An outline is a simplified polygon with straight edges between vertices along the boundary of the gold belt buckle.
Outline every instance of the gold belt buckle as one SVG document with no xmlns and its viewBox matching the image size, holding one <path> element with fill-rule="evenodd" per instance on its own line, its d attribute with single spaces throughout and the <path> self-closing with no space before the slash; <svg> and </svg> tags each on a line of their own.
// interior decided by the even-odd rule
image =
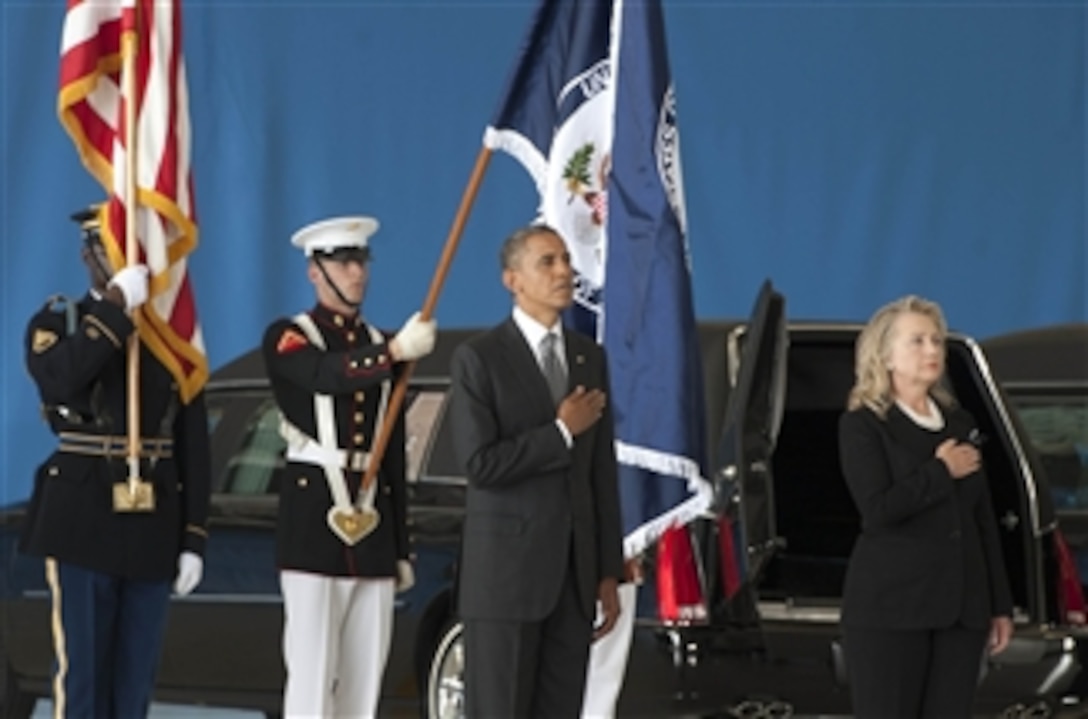
<svg viewBox="0 0 1088 719">
<path fill-rule="evenodd" d="M 119 482 L 113 484 L 113 506 L 115 512 L 152 512 L 155 507 L 155 500 L 154 485 L 150 482 L 138 478 L 133 482 Z"/>
<path fill-rule="evenodd" d="M 352 471 L 361 472 L 365 470 L 367 452 L 356 450 L 349 452 L 349 467 Z"/>
<path fill-rule="evenodd" d="M 152 512 L 155 508 L 155 498 L 154 485 L 138 476 L 133 476 L 135 468 L 130 466 L 130 475 L 127 481 L 113 484 L 113 506 L 115 512 Z M 141 442 L 135 448 L 137 457 L 141 456 L 143 448 Z M 126 454 L 129 448 L 125 446 Z"/>
</svg>

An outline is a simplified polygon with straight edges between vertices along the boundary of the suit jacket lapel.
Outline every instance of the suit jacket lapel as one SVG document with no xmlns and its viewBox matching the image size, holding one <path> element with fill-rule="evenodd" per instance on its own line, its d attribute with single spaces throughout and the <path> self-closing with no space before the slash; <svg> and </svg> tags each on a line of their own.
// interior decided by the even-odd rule
<svg viewBox="0 0 1088 719">
<path fill-rule="evenodd" d="M 551 394 L 534 352 L 529 346 L 523 334 L 511 317 L 502 326 L 502 330 L 499 334 L 500 343 L 506 359 L 516 374 L 526 386 L 532 388 L 541 403 L 554 410 Z"/>
</svg>

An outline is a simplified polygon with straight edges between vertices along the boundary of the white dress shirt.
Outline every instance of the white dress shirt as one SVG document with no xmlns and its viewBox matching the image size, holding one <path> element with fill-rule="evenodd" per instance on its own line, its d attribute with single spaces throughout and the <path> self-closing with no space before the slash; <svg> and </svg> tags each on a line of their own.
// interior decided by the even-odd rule
<svg viewBox="0 0 1088 719">
<path fill-rule="evenodd" d="M 569 372 L 566 362 L 565 343 L 563 329 L 561 322 L 557 322 L 551 327 L 546 327 L 515 305 L 513 309 L 513 320 L 532 350 L 539 366 L 543 373 L 543 358 L 541 354 L 541 344 L 546 334 L 551 333 L 556 337 L 554 348 L 564 372 Z M 563 421 L 556 416 L 556 424 L 561 433 L 568 448 L 573 446 L 573 437 Z"/>
</svg>

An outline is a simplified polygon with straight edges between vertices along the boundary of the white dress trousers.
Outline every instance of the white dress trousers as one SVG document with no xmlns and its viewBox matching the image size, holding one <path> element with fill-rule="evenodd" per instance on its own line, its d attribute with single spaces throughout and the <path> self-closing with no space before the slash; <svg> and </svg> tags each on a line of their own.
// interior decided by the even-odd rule
<svg viewBox="0 0 1088 719">
<path fill-rule="evenodd" d="M 283 651 L 287 673 L 284 701 L 284 717 L 313 719 L 324 717 L 370 719 L 376 716 L 383 674 L 390 647 L 394 620 L 394 580 L 390 578 L 355 578 L 331 577 L 298 571 L 284 570 L 279 573 L 284 603 Z"/>
<path fill-rule="evenodd" d="M 632 582 L 619 584 L 618 591 L 621 613 L 613 629 L 591 645 L 582 713 L 583 719 L 610 719 L 615 716 L 618 697 L 623 685 L 633 633 L 634 620 L 636 611 L 637 585 Z"/>
</svg>

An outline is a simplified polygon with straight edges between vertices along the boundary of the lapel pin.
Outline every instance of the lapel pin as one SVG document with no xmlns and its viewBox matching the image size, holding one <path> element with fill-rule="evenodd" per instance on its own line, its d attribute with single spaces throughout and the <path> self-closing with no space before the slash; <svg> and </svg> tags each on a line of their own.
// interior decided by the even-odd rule
<svg viewBox="0 0 1088 719">
<path fill-rule="evenodd" d="M 576 363 L 580 365 L 585 363 L 585 359 L 584 355 L 579 354 L 577 355 L 576 356 Z"/>
</svg>

